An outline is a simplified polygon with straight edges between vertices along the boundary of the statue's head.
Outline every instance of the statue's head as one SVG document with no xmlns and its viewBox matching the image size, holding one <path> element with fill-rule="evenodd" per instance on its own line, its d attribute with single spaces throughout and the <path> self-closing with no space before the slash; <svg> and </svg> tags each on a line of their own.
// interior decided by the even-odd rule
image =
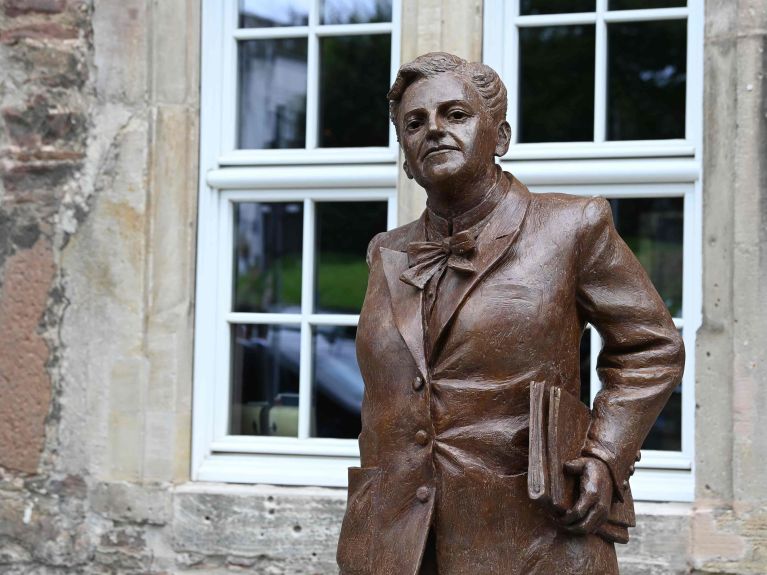
<svg viewBox="0 0 767 575">
<path fill-rule="evenodd" d="M 502 156 L 508 149 L 511 129 L 505 119 L 507 104 L 506 89 L 497 73 L 483 63 L 472 63 L 448 53 L 437 52 L 423 55 L 402 66 L 388 95 L 391 119 L 395 126 L 398 138 L 405 156 L 404 168 L 407 175 L 428 189 L 430 184 L 441 184 L 448 178 L 457 178 L 464 181 L 470 180 L 487 169 L 488 164 L 494 164 L 494 156 Z"/>
</svg>

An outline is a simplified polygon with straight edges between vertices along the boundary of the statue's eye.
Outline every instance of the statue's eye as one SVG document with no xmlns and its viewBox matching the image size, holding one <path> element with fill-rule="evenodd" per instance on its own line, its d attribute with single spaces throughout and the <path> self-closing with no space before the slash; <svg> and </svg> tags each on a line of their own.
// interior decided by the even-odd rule
<svg viewBox="0 0 767 575">
<path fill-rule="evenodd" d="M 419 120 L 415 120 L 415 119 L 407 122 L 406 127 L 409 130 L 414 131 L 412 130 L 417 130 L 422 124 L 423 123 Z"/>
<path fill-rule="evenodd" d="M 454 110 L 450 112 L 449 117 L 454 120 L 461 120 L 465 119 L 468 115 L 464 112 L 461 110 Z"/>
</svg>

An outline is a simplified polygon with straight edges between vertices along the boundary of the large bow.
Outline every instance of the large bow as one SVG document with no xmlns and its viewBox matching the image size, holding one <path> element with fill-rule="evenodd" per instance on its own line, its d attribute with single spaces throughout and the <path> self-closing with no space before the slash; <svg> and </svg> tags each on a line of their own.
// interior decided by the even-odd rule
<svg viewBox="0 0 767 575">
<path fill-rule="evenodd" d="M 439 242 L 427 241 L 410 243 L 407 249 L 409 268 L 399 276 L 402 281 L 420 289 L 424 287 L 431 277 L 443 270 L 446 266 L 461 272 L 473 273 L 476 271 L 472 262 L 463 255 L 472 252 L 476 247 L 476 240 L 471 230 L 464 230 Z"/>
</svg>

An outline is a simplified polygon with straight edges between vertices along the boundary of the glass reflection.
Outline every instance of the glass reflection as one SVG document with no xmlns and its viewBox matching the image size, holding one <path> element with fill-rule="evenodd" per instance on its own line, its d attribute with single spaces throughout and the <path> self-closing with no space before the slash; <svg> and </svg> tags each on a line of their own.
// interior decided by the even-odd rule
<svg viewBox="0 0 767 575">
<path fill-rule="evenodd" d="M 594 77 L 595 31 L 594 25 L 577 25 L 527 28 L 520 28 L 520 70 L 518 142 L 593 141 Z"/>
<path fill-rule="evenodd" d="M 686 0 L 609 0 L 609 10 L 649 9 L 660 8 L 681 7 L 685 7 L 687 4 Z"/>
<path fill-rule="evenodd" d="M 666 304 L 672 316 L 680 318 L 682 311 L 683 222 L 684 198 L 648 198 L 644 199 L 610 199 L 616 229 L 640 261 Z"/>
<path fill-rule="evenodd" d="M 238 147 L 245 149 L 300 148 L 305 146 L 307 71 L 307 38 L 302 38 L 250 40 L 239 42 L 238 111 Z"/>
<path fill-rule="evenodd" d="M 584 12 L 591 12 L 595 10 L 595 0 L 520 0 L 520 15 L 550 14 L 569 13 Z"/>
<path fill-rule="evenodd" d="M 357 439 L 361 429 L 360 415 L 364 386 L 357 362 L 355 348 L 356 326 L 319 326 L 314 329 L 313 338 L 314 363 L 312 425 L 312 435 L 316 437 Z"/>
<path fill-rule="evenodd" d="M 244 325 L 232 325 L 231 392 L 230 432 L 235 435 L 256 435 L 297 437 L 298 429 L 300 331 L 299 326 Z"/>
<path fill-rule="evenodd" d="M 686 20 L 671 21 L 608 24 L 608 110 L 607 127 L 609 140 L 628 140 L 684 138 L 685 134 L 686 46 Z"/>
<path fill-rule="evenodd" d="M 308 24 L 311 0 L 240 0 L 239 23 L 239 28 L 253 28 L 287 26 L 304 26 Z"/>
<path fill-rule="evenodd" d="M 303 225 L 303 203 L 263 203 L 243 202 L 234 205 L 234 277 L 233 312 L 299 312 L 301 299 L 301 272 Z"/>
<path fill-rule="evenodd" d="M 387 218 L 387 202 L 321 202 L 316 205 L 316 266 L 315 311 L 319 313 L 342 313 L 359 314 L 367 285 L 368 270 L 365 259 L 367 246 L 371 238 L 377 233 L 386 230 Z"/>
<path fill-rule="evenodd" d="M 385 97 L 389 86 L 391 39 L 389 34 L 320 38 L 320 82 L 319 147 L 342 147 L 387 146 L 389 134 L 388 103 Z"/>
<path fill-rule="evenodd" d="M 392 0 L 321 0 L 320 9 L 320 24 L 348 24 L 382 22 L 392 22 Z"/>
</svg>

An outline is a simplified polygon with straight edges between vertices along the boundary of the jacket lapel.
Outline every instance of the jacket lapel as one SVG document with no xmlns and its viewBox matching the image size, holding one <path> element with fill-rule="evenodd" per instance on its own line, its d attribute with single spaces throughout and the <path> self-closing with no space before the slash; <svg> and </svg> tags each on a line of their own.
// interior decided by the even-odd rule
<svg viewBox="0 0 767 575">
<path fill-rule="evenodd" d="M 408 269 L 408 258 L 407 253 L 381 247 L 380 251 L 383 268 L 389 290 L 393 315 L 395 324 L 414 359 L 421 374 L 425 376 L 427 371 L 423 332 L 422 305 L 422 291 L 400 280 L 401 274 Z M 415 225 L 410 235 L 407 239 L 405 245 L 412 241 L 424 241 L 424 216 L 422 215 Z"/>
<path fill-rule="evenodd" d="M 441 294 L 439 304 L 435 306 L 428 323 L 431 348 L 436 349 L 441 338 L 470 293 L 509 251 L 518 235 L 531 200 L 531 193 L 514 178 L 506 194 L 494 211 L 477 239 L 476 255 L 474 261 L 476 272 L 470 275 L 450 270 L 445 275 L 439 288 Z"/>
</svg>

